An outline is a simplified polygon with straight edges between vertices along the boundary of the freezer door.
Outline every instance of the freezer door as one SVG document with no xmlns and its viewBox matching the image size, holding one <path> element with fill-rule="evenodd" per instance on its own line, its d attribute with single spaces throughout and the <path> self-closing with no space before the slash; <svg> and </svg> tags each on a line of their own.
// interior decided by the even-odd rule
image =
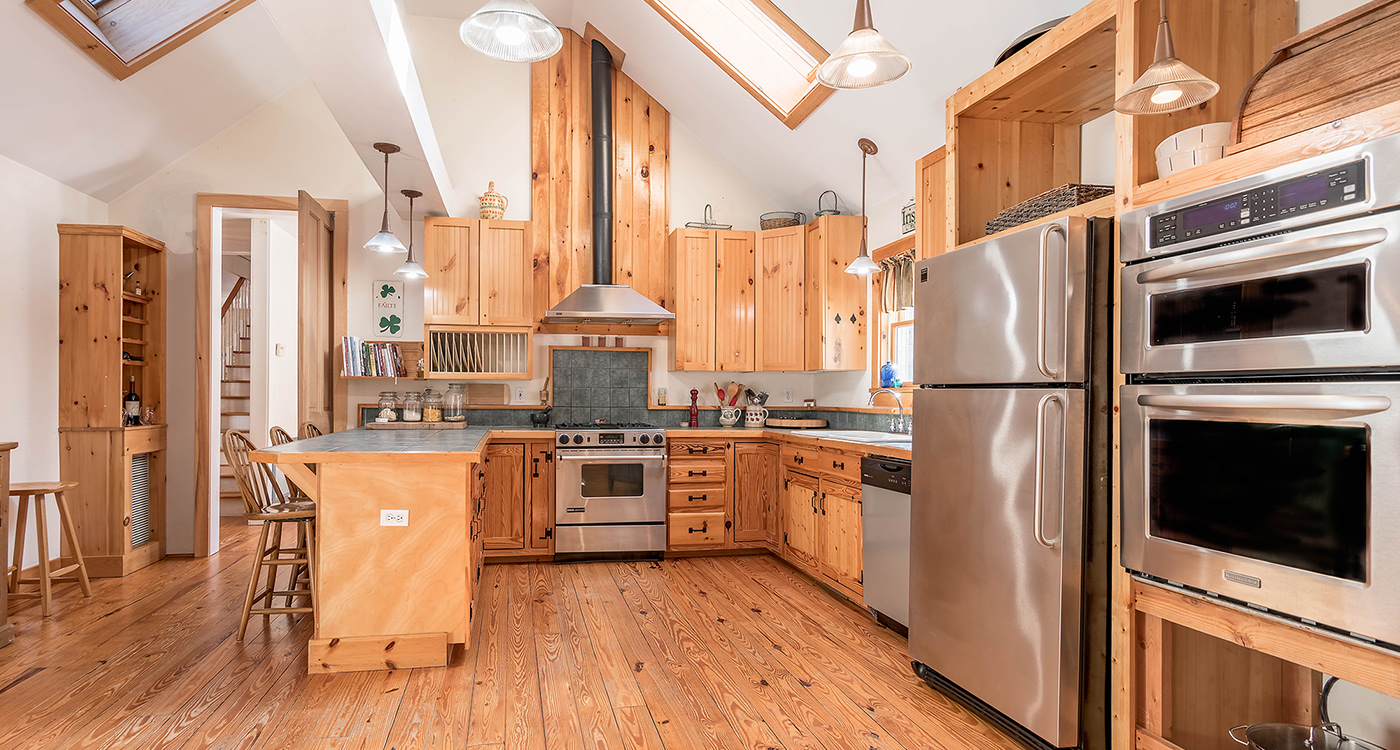
<svg viewBox="0 0 1400 750">
<path fill-rule="evenodd" d="M 941 385 L 983 384 L 1078 383 L 1087 380 L 1085 354 L 1088 244 L 1087 220 L 1070 217 L 1028 228 L 919 262 L 915 274 L 916 304 L 914 382 Z"/>
<path fill-rule="evenodd" d="M 1079 741 L 1079 724 L 1085 417 L 1085 395 L 1077 389 L 987 389 L 919 389 L 915 394 L 909 645 L 912 656 L 1057 747 L 1074 747 Z"/>
</svg>

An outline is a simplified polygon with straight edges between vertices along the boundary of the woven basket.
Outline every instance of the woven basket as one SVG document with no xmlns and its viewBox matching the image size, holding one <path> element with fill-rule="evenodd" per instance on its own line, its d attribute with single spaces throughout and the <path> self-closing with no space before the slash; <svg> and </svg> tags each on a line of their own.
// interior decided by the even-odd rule
<svg viewBox="0 0 1400 750">
<path fill-rule="evenodd" d="M 780 211 L 767 213 L 760 216 L 760 229 L 766 230 L 797 226 L 805 223 L 805 215 L 801 212 L 792 212 Z"/>
<path fill-rule="evenodd" d="M 1114 190 L 1112 186 L 1105 186 L 1078 184 L 1067 184 L 1036 196 L 1001 212 L 993 220 L 986 222 L 986 234 L 989 235 L 1031 222 L 1036 220 L 1112 194 Z"/>
</svg>

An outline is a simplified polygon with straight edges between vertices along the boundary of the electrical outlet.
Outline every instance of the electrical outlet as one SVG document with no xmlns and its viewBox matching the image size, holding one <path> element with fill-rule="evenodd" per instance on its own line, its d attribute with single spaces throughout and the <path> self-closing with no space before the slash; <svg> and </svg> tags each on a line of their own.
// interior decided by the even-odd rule
<svg viewBox="0 0 1400 750">
<path fill-rule="evenodd" d="M 525 403 L 525 389 L 522 385 L 515 388 L 515 403 Z"/>
<path fill-rule="evenodd" d="M 391 526 L 408 527 L 408 510 L 386 509 L 381 509 L 380 524 L 386 527 Z"/>
<path fill-rule="evenodd" d="M 790 388 L 785 388 L 783 391 L 783 403 L 788 404 L 793 403 L 793 390 Z"/>
</svg>

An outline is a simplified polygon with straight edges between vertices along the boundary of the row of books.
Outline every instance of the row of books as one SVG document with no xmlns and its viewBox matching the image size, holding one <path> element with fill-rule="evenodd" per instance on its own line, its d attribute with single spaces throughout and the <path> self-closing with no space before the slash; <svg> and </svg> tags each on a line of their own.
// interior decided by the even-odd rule
<svg viewBox="0 0 1400 750">
<path fill-rule="evenodd" d="M 408 377 L 408 371 L 399 344 L 387 343 L 367 342 L 352 336 L 343 336 L 344 375 L 352 377 Z"/>
</svg>

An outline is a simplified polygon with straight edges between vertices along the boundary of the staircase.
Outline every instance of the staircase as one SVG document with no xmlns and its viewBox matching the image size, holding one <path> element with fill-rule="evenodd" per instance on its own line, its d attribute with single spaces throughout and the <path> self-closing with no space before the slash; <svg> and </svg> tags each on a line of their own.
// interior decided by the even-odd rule
<svg viewBox="0 0 1400 750">
<path fill-rule="evenodd" d="M 246 279 L 240 277 L 222 306 L 221 315 L 221 328 L 220 437 L 231 428 L 247 435 L 250 429 L 251 381 L 251 331 L 250 312 L 251 286 Z M 231 470 L 220 450 L 219 483 L 220 516 L 241 516 L 245 512 L 242 498 Z M 266 437 L 249 436 L 258 445 L 264 444 Z"/>
</svg>

